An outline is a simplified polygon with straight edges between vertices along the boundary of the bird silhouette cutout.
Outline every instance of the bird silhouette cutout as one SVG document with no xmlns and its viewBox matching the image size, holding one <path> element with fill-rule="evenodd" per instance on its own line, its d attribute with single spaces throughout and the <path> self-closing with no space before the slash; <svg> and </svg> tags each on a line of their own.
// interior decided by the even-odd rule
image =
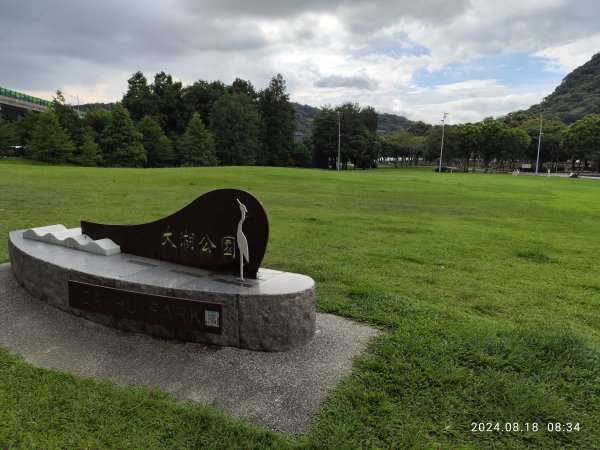
<svg viewBox="0 0 600 450">
<path fill-rule="evenodd" d="M 242 230 L 242 225 L 246 218 L 247 209 L 245 205 L 241 203 L 239 199 L 236 199 L 239 205 L 241 214 L 241 218 L 238 224 L 237 231 L 237 245 L 239 250 L 240 264 L 240 279 L 244 282 L 243 270 L 244 260 L 249 263 L 249 251 L 247 239 Z"/>
</svg>

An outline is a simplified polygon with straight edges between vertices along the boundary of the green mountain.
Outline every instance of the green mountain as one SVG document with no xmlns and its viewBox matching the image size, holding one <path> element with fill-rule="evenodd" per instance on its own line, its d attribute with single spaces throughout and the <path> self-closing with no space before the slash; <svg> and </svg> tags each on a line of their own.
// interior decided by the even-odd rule
<svg viewBox="0 0 600 450">
<path fill-rule="evenodd" d="M 314 116 L 319 110 L 319 108 L 292 102 L 295 111 L 296 127 L 296 132 L 297 136 L 309 136 L 312 131 L 312 120 Z M 378 113 L 378 131 L 385 133 L 391 133 L 403 129 L 409 128 L 413 122 L 405 117 L 386 113 Z"/>
<path fill-rule="evenodd" d="M 292 102 L 295 114 L 296 126 L 296 133 L 299 134 L 309 136 L 312 130 L 312 120 L 314 116 L 318 112 L 318 108 L 312 107 L 308 105 L 299 104 L 299 103 Z"/>
<path fill-rule="evenodd" d="M 600 114 L 600 53 L 596 53 L 588 62 L 574 70 L 565 77 L 560 85 L 556 88 L 554 92 L 545 98 L 542 103 L 542 113 L 545 118 L 552 119 L 559 119 L 568 124 L 580 119 L 589 114 Z M 534 105 L 526 111 L 534 115 L 539 114 L 539 105 Z"/>
</svg>

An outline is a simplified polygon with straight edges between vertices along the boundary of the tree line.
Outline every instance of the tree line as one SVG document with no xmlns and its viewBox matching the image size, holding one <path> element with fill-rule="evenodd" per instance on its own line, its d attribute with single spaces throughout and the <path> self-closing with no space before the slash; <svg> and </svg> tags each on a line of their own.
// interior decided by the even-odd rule
<svg viewBox="0 0 600 450">
<path fill-rule="evenodd" d="M 210 166 L 215 165 L 259 165 L 354 169 L 374 168 L 382 161 L 393 161 L 395 165 L 439 162 L 441 137 L 444 132 L 443 163 L 460 167 L 466 171 L 476 162 L 485 169 L 510 169 L 519 162 L 536 160 L 539 135 L 539 118 L 522 111 L 497 119 L 487 118 L 479 123 L 445 126 L 414 122 L 404 129 L 391 133 L 378 131 L 378 115 L 374 108 L 353 103 L 322 107 L 313 118 L 312 134 L 295 143 L 294 108 L 289 99 L 284 78 L 278 73 L 264 90 L 257 91 L 251 82 L 237 78 L 231 85 L 200 80 L 186 87 L 163 72 L 157 73 L 150 84 L 142 72 L 136 72 L 128 81 L 128 88 L 121 101 L 110 109 L 90 107 L 81 118 L 58 90 L 50 109 L 43 113 L 28 112 L 11 123 L 0 116 L 0 156 L 22 153 L 27 157 L 52 164 L 70 163 L 91 166 L 136 167 Z M 569 125 L 557 120 L 544 120 L 540 162 L 556 171 L 560 162 L 570 160 L 577 169 L 600 165 L 600 117 L 592 115 Z"/>
<path fill-rule="evenodd" d="M 420 160 L 432 162 L 439 161 L 442 137 L 444 132 L 443 157 L 444 164 L 468 171 L 470 164 L 479 163 L 486 173 L 490 168 L 501 170 L 513 169 L 523 162 L 533 163 L 531 168 L 535 169 L 540 135 L 540 119 L 523 111 L 512 113 L 498 119 L 486 118 L 481 122 L 456 125 L 429 125 L 422 122 L 416 122 L 407 129 L 382 136 L 382 153 L 396 164 L 417 164 Z M 567 126 L 561 120 L 543 120 L 540 149 L 540 169 L 545 168 L 554 171 L 566 169 L 560 164 L 569 161 L 573 170 L 593 169 L 600 171 L 600 115 L 589 115 Z"/>
<path fill-rule="evenodd" d="M 150 85 L 142 72 L 137 72 L 128 81 L 128 88 L 121 101 L 110 109 L 88 108 L 83 118 L 67 103 L 59 90 L 52 101 L 52 108 L 42 113 L 28 112 L 11 123 L 1 118 L 0 146 L 5 154 L 16 146 L 24 148 L 24 156 L 53 164 L 68 162 L 76 164 L 127 167 L 154 167 L 232 165 L 311 166 L 311 155 L 297 152 L 306 150 L 294 144 L 294 112 L 281 74 L 273 76 L 267 88 L 257 92 L 251 82 L 238 79 L 228 86 L 218 81 L 214 82 L 198 81 L 186 87 L 163 72 L 156 74 Z"/>
</svg>

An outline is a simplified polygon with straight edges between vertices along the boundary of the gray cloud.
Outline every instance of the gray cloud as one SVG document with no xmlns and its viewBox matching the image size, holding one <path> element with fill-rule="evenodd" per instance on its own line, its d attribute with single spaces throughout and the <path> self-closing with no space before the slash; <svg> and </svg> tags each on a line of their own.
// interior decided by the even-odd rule
<svg viewBox="0 0 600 450">
<path fill-rule="evenodd" d="M 376 82 L 363 75 L 348 76 L 334 75 L 321 78 L 314 83 L 314 86 L 320 88 L 349 88 L 365 90 L 371 90 L 376 88 Z"/>
<path fill-rule="evenodd" d="M 127 78 L 138 69 L 144 71 L 150 80 L 155 72 L 163 70 L 190 83 L 198 79 L 231 81 L 237 76 L 250 80 L 259 88 L 267 84 L 270 77 L 277 72 L 284 74 L 291 94 L 316 105 L 339 100 L 365 99 L 384 110 L 399 111 L 399 102 L 410 102 L 411 75 L 418 70 L 439 70 L 451 64 L 458 65 L 484 57 L 518 53 L 526 54 L 561 55 L 553 50 L 598 34 L 597 19 L 600 15 L 600 3 L 593 0 L 507 0 L 503 2 L 476 0 L 387 1 L 383 0 L 268 0 L 257 2 L 242 0 L 132 0 L 125 2 L 117 0 L 54 0 L 29 0 L 25 2 L 4 2 L 0 19 L 0 52 L 3 64 L 0 83 L 4 87 L 27 91 L 54 91 L 65 86 L 90 86 L 89 92 L 101 92 L 100 85 L 106 86 L 107 101 L 116 99 L 125 91 Z M 413 100 L 413 105 L 401 105 L 408 110 L 414 111 L 422 106 Z M 405 58 L 414 48 L 416 57 Z M 588 41 L 584 55 L 594 45 Z"/>
</svg>

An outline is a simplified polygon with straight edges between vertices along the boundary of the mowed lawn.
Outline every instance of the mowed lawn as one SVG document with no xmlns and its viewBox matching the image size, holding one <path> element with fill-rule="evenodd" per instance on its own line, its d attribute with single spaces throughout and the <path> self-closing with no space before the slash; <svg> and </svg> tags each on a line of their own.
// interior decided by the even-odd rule
<svg viewBox="0 0 600 450">
<path fill-rule="evenodd" d="M 295 169 L 232 167 L 160 169 L 120 169 L 53 167 L 2 159 L 0 171 L 0 263 L 8 260 L 6 238 L 10 230 L 60 223 L 73 228 L 83 219 L 108 223 L 141 223 L 167 216 L 213 188 L 247 189 L 263 203 L 270 221 L 270 239 L 263 267 L 305 273 L 317 281 L 317 309 L 373 324 L 384 332 L 356 363 L 354 371 L 327 399 L 307 435 L 290 437 L 250 426 L 205 406 L 181 404 L 156 391 L 121 387 L 35 368 L 0 348 L 0 448 L 257 448 L 273 447 L 352 448 L 600 448 L 600 257 L 598 238 L 600 219 L 600 180 L 481 174 L 439 174 L 424 168 L 336 172 Z M 472 431 L 473 423 L 517 423 L 519 431 Z"/>
</svg>

